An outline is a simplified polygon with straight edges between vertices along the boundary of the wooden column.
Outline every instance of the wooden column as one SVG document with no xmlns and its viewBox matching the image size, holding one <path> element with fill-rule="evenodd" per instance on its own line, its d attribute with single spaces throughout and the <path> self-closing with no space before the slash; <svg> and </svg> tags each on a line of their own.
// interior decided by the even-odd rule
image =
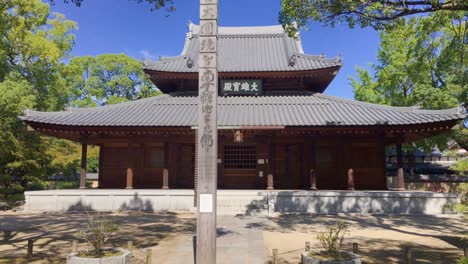
<svg viewBox="0 0 468 264">
<path fill-rule="evenodd" d="M 88 147 L 86 140 L 82 140 L 81 144 L 82 146 L 81 157 L 80 176 L 80 189 L 86 189 L 86 177 L 87 159 L 87 145 Z"/>
<path fill-rule="evenodd" d="M 126 183 L 126 189 L 133 189 L 133 182 L 134 166 L 133 157 L 132 144 L 130 140 L 128 141 L 127 154 L 127 164 Z"/>
<path fill-rule="evenodd" d="M 198 186 L 197 229 L 196 252 L 196 263 L 209 264 L 216 264 L 216 238 L 217 174 L 218 135 L 217 122 L 218 78 L 218 0 L 200 0 L 199 59 L 198 58 L 199 68 L 198 111 L 198 127 Z"/>
<path fill-rule="evenodd" d="M 164 161 L 163 176 L 163 180 L 162 189 L 169 189 L 169 145 L 166 141 L 164 144 Z"/>
<path fill-rule="evenodd" d="M 316 183 L 316 176 L 315 171 L 314 169 L 310 169 L 309 173 L 310 181 L 310 190 L 316 191 L 317 190 Z"/>
<path fill-rule="evenodd" d="M 273 190 L 274 188 L 274 181 L 273 174 L 271 173 L 269 173 L 267 177 L 267 190 Z"/>
<path fill-rule="evenodd" d="M 405 190 L 404 179 L 403 160 L 402 144 L 401 141 L 396 144 L 397 164 L 397 178 L 398 186 L 397 190 Z"/>
<path fill-rule="evenodd" d="M 348 190 L 355 190 L 354 185 L 354 173 L 353 169 L 349 168 L 351 169 L 348 169 L 347 175 L 348 181 Z"/>
</svg>

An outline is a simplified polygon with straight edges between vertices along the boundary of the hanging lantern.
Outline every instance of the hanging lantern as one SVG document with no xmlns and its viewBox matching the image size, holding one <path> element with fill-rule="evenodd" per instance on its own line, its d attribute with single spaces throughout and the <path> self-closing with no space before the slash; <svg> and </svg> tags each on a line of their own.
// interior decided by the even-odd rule
<svg viewBox="0 0 468 264">
<path fill-rule="evenodd" d="M 243 141 L 243 135 L 242 131 L 238 130 L 234 132 L 234 142 L 238 143 L 242 143 Z"/>
</svg>

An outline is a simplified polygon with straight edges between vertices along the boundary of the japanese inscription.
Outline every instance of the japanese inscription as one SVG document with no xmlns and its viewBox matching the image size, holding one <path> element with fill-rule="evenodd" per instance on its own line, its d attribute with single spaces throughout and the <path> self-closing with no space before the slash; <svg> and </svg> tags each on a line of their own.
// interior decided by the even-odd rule
<svg viewBox="0 0 468 264">
<path fill-rule="evenodd" d="M 253 95 L 260 94 L 262 91 L 262 80 L 258 79 L 253 80 L 249 79 L 224 79 L 226 80 L 221 80 L 221 93 L 224 95 L 242 95 L 255 94 Z"/>
</svg>

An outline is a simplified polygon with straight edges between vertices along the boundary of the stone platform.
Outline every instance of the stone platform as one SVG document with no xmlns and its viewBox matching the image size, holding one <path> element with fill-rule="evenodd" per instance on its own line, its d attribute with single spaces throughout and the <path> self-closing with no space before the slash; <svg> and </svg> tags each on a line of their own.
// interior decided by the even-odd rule
<svg viewBox="0 0 468 264">
<path fill-rule="evenodd" d="M 460 197 L 455 194 L 440 193 L 417 191 L 330 191 L 274 190 L 270 191 L 258 190 L 218 190 L 218 215 L 253 214 L 269 215 L 277 213 L 306 213 L 327 214 L 350 213 L 375 214 L 423 214 L 430 215 L 454 213 L 446 207 L 460 202 Z M 84 190 L 54 190 L 25 192 L 25 212 L 59 212 L 92 211 L 188 211 L 196 212 L 193 202 L 194 190 L 171 190 L 135 189 L 131 190 L 101 189 L 88 189 Z"/>
</svg>

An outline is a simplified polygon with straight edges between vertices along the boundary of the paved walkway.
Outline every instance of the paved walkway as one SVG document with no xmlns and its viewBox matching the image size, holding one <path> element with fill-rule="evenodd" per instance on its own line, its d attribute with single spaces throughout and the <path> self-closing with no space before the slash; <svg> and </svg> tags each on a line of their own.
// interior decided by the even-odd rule
<svg viewBox="0 0 468 264">
<path fill-rule="evenodd" d="M 261 264 L 267 262 L 266 250 L 261 229 L 265 220 L 260 217 L 250 217 L 218 216 L 217 222 L 218 228 L 217 251 L 217 264 L 230 264 L 234 263 L 253 264 Z M 158 263 L 171 264 L 189 264 L 194 263 L 193 250 L 193 236 L 185 235 L 169 239 L 163 242 L 153 249 L 153 256 L 157 256 L 154 260 L 154 264 Z"/>
</svg>

